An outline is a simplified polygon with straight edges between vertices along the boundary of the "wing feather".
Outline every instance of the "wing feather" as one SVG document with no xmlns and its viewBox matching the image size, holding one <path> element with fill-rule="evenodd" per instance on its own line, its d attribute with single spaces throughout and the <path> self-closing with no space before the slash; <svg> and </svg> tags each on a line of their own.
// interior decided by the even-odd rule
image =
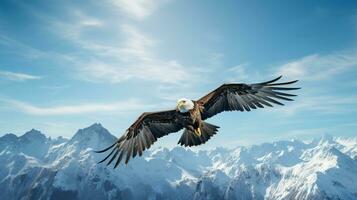
<svg viewBox="0 0 357 200">
<path fill-rule="evenodd" d="M 101 163 L 108 159 L 114 152 L 116 150 L 114 147 L 111 152 L 102 160 L 97 163 Z"/>
<path fill-rule="evenodd" d="M 116 168 L 118 166 L 122 159 L 124 154 L 124 150 L 123 152 L 122 150 L 117 160 L 116 161 L 114 168 Z"/>
<path fill-rule="evenodd" d="M 203 120 L 204 120 L 224 111 L 251 111 L 252 109 L 263 108 L 266 106 L 272 107 L 274 106 L 271 104 L 284 105 L 281 101 L 293 101 L 292 97 L 298 96 L 296 95 L 283 92 L 281 91 L 291 91 L 301 89 L 297 87 L 287 87 L 287 86 L 295 83 L 299 80 L 290 81 L 286 82 L 275 82 L 280 80 L 282 76 L 280 76 L 272 80 L 260 83 L 252 84 L 246 84 L 242 83 L 234 84 L 224 84 L 208 94 L 201 98 L 197 101 L 203 108 L 201 115 Z"/>
<path fill-rule="evenodd" d="M 110 159 L 107 165 L 109 165 L 116 159 L 114 167 L 115 169 L 119 164 L 125 156 L 125 164 L 127 164 L 131 158 L 137 157 L 137 155 L 141 156 L 143 152 L 147 149 L 159 138 L 174 132 L 177 132 L 184 127 L 179 123 L 177 118 L 180 113 L 173 110 L 169 110 L 167 111 L 147 113 L 143 113 L 127 130 L 114 144 L 109 147 L 97 152 L 98 153 L 106 152 L 112 148 L 112 150 L 100 163 Z"/>
<path fill-rule="evenodd" d="M 118 150 L 117 148 L 115 153 L 112 157 L 107 164 L 108 165 L 110 165 L 117 156 L 119 152 L 119 148 Z"/>
</svg>

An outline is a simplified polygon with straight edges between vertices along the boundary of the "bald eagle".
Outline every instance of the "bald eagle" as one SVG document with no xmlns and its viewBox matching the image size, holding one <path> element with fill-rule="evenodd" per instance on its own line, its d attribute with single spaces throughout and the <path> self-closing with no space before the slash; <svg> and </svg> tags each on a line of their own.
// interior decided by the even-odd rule
<svg viewBox="0 0 357 200">
<path fill-rule="evenodd" d="M 175 109 L 156 112 L 144 112 L 125 132 L 114 144 L 105 149 L 95 152 L 102 153 L 111 149 L 110 153 L 102 160 L 98 163 L 101 163 L 109 159 L 107 166 L 115 160 L 114 168 L 116 168 L 124 157 L 126 165 L 131 157 L 139 156 L 154 143 L 157 139 L 174 132 L 184 129 L 183 133 L 177 144 L 184 146 L 195 146 L 203 144 L 216 134 L 219 127 L 203 121 L 213 116 L 224 111 L 251 111 L 251 109 L 264 108 L 264 106 L 272 107 L 273 104 L 284 105 L 279 100 L 293 101 L 292 97 L 298 96 L 280 91 L 296 90 L 301 88 L 293 87 L 285 87 L 296 82 L 299 80 L 277 83 L 281 76 L 270 81 L 252 84 L 234 83 L 224 84 L 197 100 L 179 99 Z"/>
</svg>

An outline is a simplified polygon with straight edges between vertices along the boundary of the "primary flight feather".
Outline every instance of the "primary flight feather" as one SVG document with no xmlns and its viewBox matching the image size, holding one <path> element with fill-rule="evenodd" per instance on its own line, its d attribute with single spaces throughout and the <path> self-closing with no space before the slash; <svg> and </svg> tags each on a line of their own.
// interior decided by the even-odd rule
<svg viewBox="0 0 357 200">
<path fill-rule="evenodd" d="M 279 100 L 293 101 L 294 94 L 286 93 L 285 91 L 301 89 L 296 87 L 285 87 L 298 81 L 297 80 L 286 82 L 276 83 L 282 76 L 266 82 L 251 84 L 238 83 L 224 84 L 219 87 L 198 100 L 179 99 L 177 103 L 176 109 L 157 112 L 146 112 L 141 115 L 125 132 L 114 144 L 105 149 L 95 152 L 100 153 L 111 150 L 109 154 L 99 163 L 109 160 L 107 164 L 115 163 L 114 168 L 116 168 L 123 159 L 127 165 L 131 157 L 139 156 L 155 142 L 159 138 L 178 131 L 184 128 L 184 131 L 178 143 L 184 146 L 196 146 L 204 143 L 217 133 L 219 127 L 204 121 L 204 120 L 224 111 L 248 111 L 266 106 L 272 107 L 274 104 L 283 105 Z"/>
</svg>

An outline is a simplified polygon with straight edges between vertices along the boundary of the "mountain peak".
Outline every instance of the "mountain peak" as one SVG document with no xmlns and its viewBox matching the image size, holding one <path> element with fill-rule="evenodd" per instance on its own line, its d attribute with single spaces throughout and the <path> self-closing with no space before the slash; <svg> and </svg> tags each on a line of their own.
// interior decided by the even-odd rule
<svg viewBox="0 0 357 200">
<path fill-rule="evenodd" d="M 38 130 L 34 129 L 31 129 L 31 130 L 27 132 L 18 138 L 22 139 L 37 140 L 41 140 L 43 141 L 47 139 L 45 135 Z"/>
<path fill-rule="evenodd" d="M 325 133 L 325 134 L 322 135 L 318 143 L 318 145 L 322 145 L 326 144 L 325 145 L 334 143 L 334 139 L 333 136 L 330 135 Z"/>
<path fill-rule="evenodd" d="M 101 134 L 108 135 L 108 134 L 110 135 L 109 131 L 105 128 L 99 123 L 95 123 L 85 128 L 81 129 L 79 129 L 75 135 L 74 134 L 73 138 L 77 137 L 77 135 L 82 137 L 85 136 L 89 136 L 91 135 L 100 133 Z"/>
<path fill-rule="evenodd" d="M 321 140 L 332 141 L 333 140 L 333 136 L 329 134 L 326 133 L 322 135 Z"/>
<path fill-rule="evenodd" d="M 11 133 L 8 133 L 6 134 L 1 137 L 0 138 L 0 142 L 1 140 L 6 141 L 10 141 L 17 140 L 17 136 L 16 135 Z"/>
<path fill-rule="evenodd" d="M 309 141 L 309 145 L 314 146 L 322 145 L 326 145 L 335 143 L 334 137 L 329 134 L 325 133 L 319 136 L 312 139 L 310 143 Z"/>
<path fill-rule="evenodd" d="M 42 134 L 39 130 L 32 128 L 31 130 L 26 132 L 24 135 L 29 134 Z"/>
<path fill-rule="evenodd" d="M 101 123 L 95 123 L 90 126 L 86 128 L 95 129 L 104 129 L 104 128 Z"/>
<path fill-rule="evenodd" d="M 90 126 L 82 129 L 79 129 L 73 137 L 72 137 L 70 141 L 72 142 L 76 142 L 83 143 L 83 145 L 89 146 L 94 147 L 92 146 L 97 146 L 98 142 L 101 141 L 108 144 L 112 142 L 116 139 L 110 132 L 99 123 L 95 123 Z M 111 142 L 106 142 L 109 141 Z"/>
</svg>

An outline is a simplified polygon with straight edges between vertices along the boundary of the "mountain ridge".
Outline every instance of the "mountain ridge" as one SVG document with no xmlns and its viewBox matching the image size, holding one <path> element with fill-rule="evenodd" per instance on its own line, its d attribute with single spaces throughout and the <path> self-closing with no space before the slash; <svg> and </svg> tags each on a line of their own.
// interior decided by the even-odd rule
<svg viewBox="0 0 357 200">
<path fill-rule="evenodd" d="M 257 145 L 243 146 L 230 149 L 220 147 L 210 150 L 194 151 L 180 147 L 176 147 L 172 149 L 162 148 L 151 149 L 145 152 L 143 156 L 134 159 L 126 166 L 121 164 L 115 171 L 112 166 L 97 163 L 104 155 L 92 152 L 113 143 L 116 138 L 98 122 L 88 127 L 79 130 L 69 139 L 58 138 L 53 140 L 35 129 L 26 133 L 26 143 L 15 135 L 7 134 L 0 138 L 0 169 L 0 199 L 140 199 L 288 199 L 357 199 L 357 189 L 353 183 L 357 182 L 357 138 L 334 138 L 329 136 L 307 143 L 298 140 L 282 141 Z"/>
</svg>

